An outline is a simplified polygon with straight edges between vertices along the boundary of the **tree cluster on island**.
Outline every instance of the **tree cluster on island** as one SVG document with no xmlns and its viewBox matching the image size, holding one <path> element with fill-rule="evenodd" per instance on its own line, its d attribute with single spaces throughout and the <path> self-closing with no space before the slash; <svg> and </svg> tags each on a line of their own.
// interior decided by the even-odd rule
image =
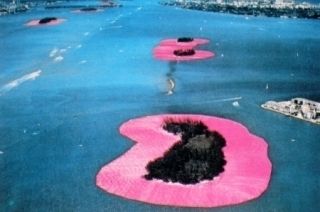
<svg viewBox="0 0 320 212">
<path fill-rule="evenodd" d="M 47 17 L 43 18 L 39 20 L 39 24 L 45 24 L 49 23 L 53 21 L 56 21 L 58 19 L 55 17 Z"/>
<path fill-rule="evenodd" d="M 179 50 L 174 50 L 173 53 L 174 55 L 179 56 L 191 56 L 195 54 L 196 53 L 194 49 L 177 49 Z"/>
<path fill-rule="evenodd" d="M 224 166 L 226 163 L 222 149 L 226 144 L 225 138 L 215 131 L 211 131 L 201 122 L 187 120 L 183 121 L 167 120 L 164 124 L 163 129 L 173 134 L 181 136 L 181 140 L 177 142 L 168 150 L 164 153 L 163 157 L 161 157 L 149 162 L 146 167 L 148 174 L 144 176 L 147 180 L 158 179 L 168 182 L 175 182 L 183 184 L 195 184 L 205 180 L 211 180 L 222 172 L 224 171 Z"/>
</svg>

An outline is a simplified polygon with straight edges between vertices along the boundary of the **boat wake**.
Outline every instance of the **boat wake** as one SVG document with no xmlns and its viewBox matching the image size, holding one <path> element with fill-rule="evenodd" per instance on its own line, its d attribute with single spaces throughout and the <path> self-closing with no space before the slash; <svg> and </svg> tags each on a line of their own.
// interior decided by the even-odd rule
<svg viewBox="0 0 320 212">
<path fill-rule="evenodd" d="M 25 82 L 30 80 L 34 80 L 38 77 L 39 77 L 42 71 L 40 70 L 33 72 L 29 74 L 23 76 L 10 82 L 6 84 L 0 88 L 0 96 L 1 96 L 5 93 L 17 87 L 21 84 Z"/>
</svg>

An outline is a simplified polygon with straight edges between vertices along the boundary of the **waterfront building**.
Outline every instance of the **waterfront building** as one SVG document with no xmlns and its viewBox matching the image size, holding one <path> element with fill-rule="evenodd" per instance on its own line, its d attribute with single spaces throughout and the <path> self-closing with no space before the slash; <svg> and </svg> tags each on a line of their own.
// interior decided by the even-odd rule
<svg viewBox="0 0 320 212">
<path fill-rule="evenodd" d="M 303 98 L 294 98 L 289 101 L 280 101 L 282 102 L 269 101 L 262 105 L 260 105 L 264 108 L 290 116 L 308 121 L 313 123 L 320 124 L 320 103 L 310 100 Z"/>
</svg>

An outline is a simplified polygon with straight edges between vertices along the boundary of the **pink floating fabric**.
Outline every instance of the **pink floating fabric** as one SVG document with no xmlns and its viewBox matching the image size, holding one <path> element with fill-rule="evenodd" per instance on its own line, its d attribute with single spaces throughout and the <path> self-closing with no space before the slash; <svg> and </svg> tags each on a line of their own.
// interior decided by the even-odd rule
<svg viewBox="0 0 320 212">
<path fill-rule="evenodd" d="M 48 23 L 42 24 L 39 23 L 40 19 L 34 19 L 36 20 L 32 20 L 27 23 L 26 26 L 47 26 L 58 25 L 64 22 L 65 20 L 66 19 L 61 19 L 53 20 Z"/>
<path fill-rule="evenodd" d="M 168 46 L 156 46 L 158 47 L 154 48 L 153 54 L 156 59 L 172 61 L 183 61 L 194 60 L 207 59 L 213 57 L 214 57 L 214 53 L 209 51 L 201 50 L 195 50 L 195 54 L 194 55 L 184 56 L 178 56 L 174 54 L 174 51 L 180 49 L 187 48 L 185 47 Z"/>
<path fill-rule="evenodd" d="M 161 41 L 159 45 L 162 46 L 171 46 L 184 47 L 182 46 L 189 47 L 196 47 L 196 46 L 204 44 L 209 43 L 209 40 L 205 39 L 195 38 L 193 41 L 189 42 L 178 42 L 177 39 L 168 39 Z"/>
<path fill-rule="evenodd" d="M 260 196 L 266 189 L 270 180 L 271 170 L 271 163 L 268 158 L 267 144 L 263 139 L 251 134 L 243 125 L 230 120 L 215 117 L 199 115 L 158 115 L 156 116 L 149 116 L 131 120 L 123 124 L 120 128 L 121 134 L 136 142 L 132 148 L 120 157 L 103 167 L 99 172 L 96 178 L 96 182 L 97 186 L 110 193 L 130 199 L 154 204 L 175 206 L 192 207 L 212 207 L 236 204 L 251 200 Z M 175 120 L 193 120 L 203 122 L 210 130 L 219 132 L 226 139 L 226 145 L 223 149 L 226 161 L 225 171 L 211 181 L 203 181 L 197 184 L 189 185 L 185 185 L 178 183 L 167 183 L 160 180 L 146 180 L 143 176 L 147 174 L 146 166 L 148 162 L 160 157 L 180 138 L 166 131 L 162 128 L 164 121 L 169 118 Z"/>
</svg>

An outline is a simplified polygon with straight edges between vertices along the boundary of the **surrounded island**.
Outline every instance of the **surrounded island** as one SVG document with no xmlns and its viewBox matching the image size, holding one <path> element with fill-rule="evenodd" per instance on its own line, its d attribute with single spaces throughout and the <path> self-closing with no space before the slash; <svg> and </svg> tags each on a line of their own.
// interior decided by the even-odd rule
<svg viewBox="0 0 320 212">
<path fill-rule="evenodd" d="M 319 124 L 320 124 L 320 103 L 303 98 L 294 98 L 289 101 L 283 101 L 277 102 L 273 101 L 269 101 L 264 104 L 261 105 L 262 108 L 266 109 L 283 114 L 289 116 L 307 121 L 312 123 Z"/>
<path fill-rule="evenodd" d="M 317 5 L 304 2 L 302 3 L 297 3 L 293 0 L 166 0 L 159 3 L 164 5 L 173 6 L 189 9 L 200 10 L 205 11 L 227 13 L 242 15 L 264 16 L 271 17 L 294 18 L 320 19 L 320 5 Z"/>
<path fill-rule="evenodd" d="M 209 40 L 199 38 L 185 37 L 178 37 L 180 38 L 162 40 L 153 50 L 153 54 L 156 59 L 171 61 L 185 61 L 194 60 L 207 59 L 213 57 L 214 57 L 214 53 L 209 51 L 203 50 L 197 50 L 196 48 L 198 45 L 205 44 L 209 42 Z"/>
<path fill-rule="evenodd" d="M 154 204 L 163 205 L 189 207 L 201 207 L 205 208 L 238 204 L 257 198 L 267 189 L 271 174 L 272 164 L 268 157 L 268 145 L 264 139 L 250 133 L 246 127 L 234 121 L 211 116 L 187 114 L 163 114 L 142 117 L 129 120 L 120 126 L 120 133 L 135 143 L 127 152 L 102 167 L 96 177 L 96 185 L 106 192 L 126 198 Z M 153 167 L 154 171 L 152 177 L 149 169 L 154 160 L 159 167 Z M 161 177 L 154 176 L 159 174 Z M 164 158 L 169 155 L 169 158 Z"/>
</svg>

